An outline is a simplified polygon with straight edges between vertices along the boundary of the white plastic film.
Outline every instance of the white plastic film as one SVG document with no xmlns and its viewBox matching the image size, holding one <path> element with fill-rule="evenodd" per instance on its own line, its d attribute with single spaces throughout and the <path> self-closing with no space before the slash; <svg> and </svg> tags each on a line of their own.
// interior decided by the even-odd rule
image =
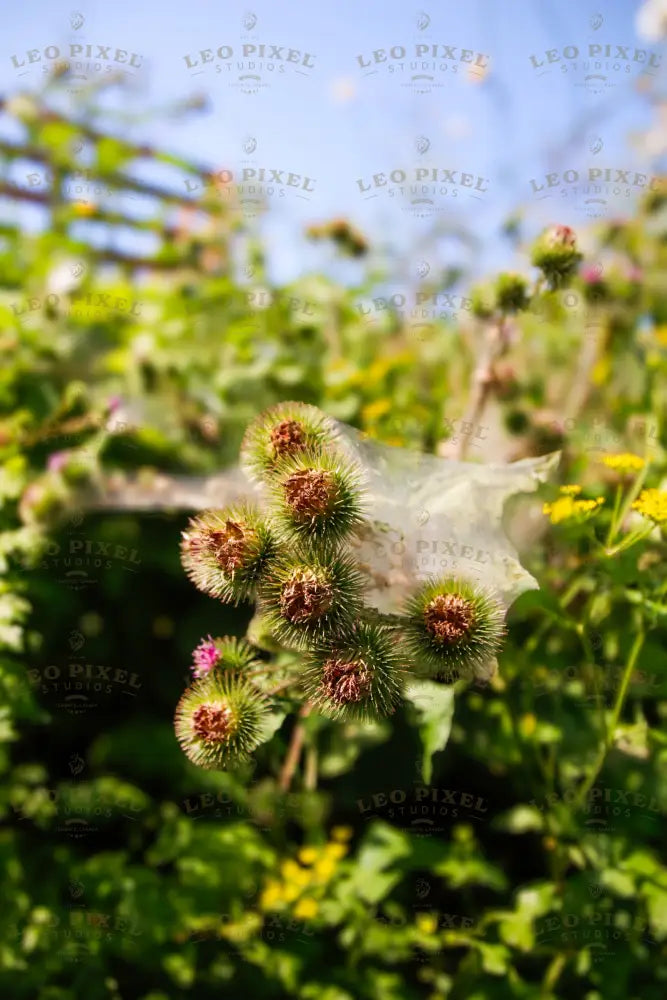
<svg viewBox="0 0 667 1000">
<path fill-rule="evenodd" d="M 382 444 L 339 422 L 338 427 L 345 443 L 365 473 L 368 496 L 367 514 L 368 522 L 351 544 L 368 581 L 367 602 L 385 613 L 398 612 L 405 597 L 419 581 L 434 576 L 451 575 L 476 581 L 507 607 L 524 591 L 538 588 L 537 580 L 521 565 L 516 549 L 503 528 L 502 518 L 505 501 L 515 494 L 532 492 L 546 479 L 558 461 L 560 452 L 507 464 L 480 464 L 453 461 L 430 455 Z"/>
</svg>

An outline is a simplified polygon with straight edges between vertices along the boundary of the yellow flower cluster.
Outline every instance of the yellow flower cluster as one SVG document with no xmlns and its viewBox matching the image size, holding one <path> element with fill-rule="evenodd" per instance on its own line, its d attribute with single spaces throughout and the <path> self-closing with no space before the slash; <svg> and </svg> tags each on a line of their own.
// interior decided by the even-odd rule
<svg viewBox="0 0 667 1000">
<path fill-rule="evenodd" d="M 354 833 L 351 827 L 332 827 L 330 840 L 323 845 L 302 847 L 297 854 L 298 863 L 293 859 L 285 859 L 280 866 L 280 878 L 270 878 L 265 884 L 260 899 L 260 909 L 265 910 L 283 909 L 293 905 L 293 917 L 300 919 L 313 919 L 319 911 L 319 904 L 316 895 L 321 897 L 324 889 L 335 873 L 339 861 L 347 854 L 349 847 L 348 842 Z"/>
<path fill-rule="evenodd" d="M 417 930 L 422 933 L 428 935 L 434 935 L 438 928 L 438 917 L 431 913 L 421 913 L 417 915 L 415 923 Z"/>
<path fill-rule="evenodd" d="M 645 489 L 641 493 L 636 501 L 632 504 L 632 508 L 636 510 L 643 516 L 660 525 L 667 523 L 667 491 L 656 489 Z"/>
<path fill-rule="evenodd" d="M 581 487 L 577 485 L 567 485 L 560 488 L 561 495 L 552 503 L 544 503 L 542 510 L 544 514 L 550 517 L 551 523 L 556 524 L 566 521 L 582 521 L 594 514 L 605 501 L 603 497 L 588 500 L 575 498 L 581 491 Z"/>
<path fill-rule="evenodd" d="M 604 456 L 601 461 L 609 468 L 623 475 L 633 474 L 639 471 L 644 467 L 645 463 L 644 459 L 632 453 L 621 453 Z"/>
</svg>

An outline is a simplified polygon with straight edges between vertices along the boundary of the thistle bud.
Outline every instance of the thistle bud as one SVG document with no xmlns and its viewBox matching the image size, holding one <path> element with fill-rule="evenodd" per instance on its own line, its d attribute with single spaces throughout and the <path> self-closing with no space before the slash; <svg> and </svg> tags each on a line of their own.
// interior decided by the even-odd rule
<svg viewBox="0 0 667 1000">
<path fill-rule="evenodd" d="M 393 713 L 401 698 L 405 669 L 392 634 L 379 626 L 357 622 L 342 638 L 336 638 L 332 644 L 325 645 L 312 654 L 302 678 L 306 696 L 322 714 L 337 719 L 365 721 L 386 716 Z"/>
<path fill-rule="evenodd" d="M 405 608 L 406 622 L 404 633 L 407 647 L 415 661 L 415 671 L 419 674 L 450 683 L 462 677 L 471 677 L 498 653 L 504 634 L 504 613 L 502 608 L 493 598 L 471 582 L 448 577 L 423 582 L 408 600 Z"/>
<path fill-rule="evenodd" d="M 275 546 L 268 528 L 257 511 L 247 504 L 218 511 L 207 511 L 191 519 L 182 537 L 181 551 L 182 563 L 189 577 L 198 589 L 213 597 L 235 603 L 253 596 L 260 577 L 274 554 Z"/>
<path fill-rule="evenodd" d="M 483 283 L 473 287 L 470 294 L 472 311 L 475 316 L 481 319 L 487 319 L 494 315 L 497 305 L 496 289 L 489 283 Z"/>
<path fill-rule="evenodd" d="M 242 443 L 240 457 L 242 468 L 254 482 L 270 482 L 282 460 L 311 452 L 331 444 L 339 438 L 334 422 L 316 407 L 298 402 L 286 402 L 273 407 L 260 414 L 248 427 Z"/>
<path fill-rule="evenodd" d="M 262 587 L 263 615 L 265 627 L 282 643 L 302 648 L 350 626 L 361 608 L 363 581 L 353 559 L 347 555 L 338 556 L 325 553 L 318 555 L 297 555 L 292 558 L 284 558 L 273 566 Z"/>
<path fill-rule="evenodd" d="M 570 227 L 563 225 L 557 225 L 549 228 L 543 232 L 534 245 L 531 257 L 531 262 L 542 270 L 552 289 L 562 287 L 576 271 L 583 258 L 576 245 L 576 235 Z"/>
<path fill-rule="evenodd" d="M 329 452 L 320 452 L 310 455 L 302 454 L 285 459 L 279 464 L 271 489 L 278 535 L 287 541 L 337 544 L 363 520 L 361 497 L 361 478 L 357 469 Z"/>
<path fill-rule="evenodd" d="M 193 652 L 193 664 L 192 668 L 194 677 L 198 679 L 205 676 L 215 669 L 238 671 L 246 670 L 251 666 L 259 664 L 252 649 L 248 643 L 241 639 L 227 636 L 214 639 L 210 636 L 202 640 Z"/>
<path fill-rule="evenodd" d="M 504 313 L 513 313 L 525 309 L 529 303 L 527 280 L 521 275 L 513 273 L 501 273 L 496 280 L 495 290 L 498 308 Z"/>
<path fill-rule="evenodd" d="M 196 765 L 208 769 L 224 768 L 230 763 L 243 761 L 264 739 L 264 726 L 268 717 L 268 704 L 264 696 L 246 681 L 232 674 L 213 671 L 186 690 L 178 703 L 175 715 L 175 734 L 186 756 Z"/>
</svg>

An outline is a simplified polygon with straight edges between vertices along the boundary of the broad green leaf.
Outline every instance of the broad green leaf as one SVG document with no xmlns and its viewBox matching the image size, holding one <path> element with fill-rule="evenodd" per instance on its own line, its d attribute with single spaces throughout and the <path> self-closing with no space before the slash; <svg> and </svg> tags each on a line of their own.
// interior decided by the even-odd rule
<svg viewBox="0 0 667 1000">
<path fill-rule="evenodd" d="M 454 688 L 426 680 L 424 681 L 415 681 L 408 686 L 405 697 L 415 705 L 419 719 L 419 730 L 424 752 L 424 758 L 422 768 L 422 778 L 425 784 L 429 784 L 432 776 L 432 760 L 433 754 L 444 749 L 450 736 L 454 711 Z"/>
</svg>

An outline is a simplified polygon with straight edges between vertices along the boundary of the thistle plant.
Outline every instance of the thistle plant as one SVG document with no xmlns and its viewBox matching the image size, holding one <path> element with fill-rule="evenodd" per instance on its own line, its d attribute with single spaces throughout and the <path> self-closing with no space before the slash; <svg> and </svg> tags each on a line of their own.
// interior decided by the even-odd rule
<svg viewBox="0 0 667 1000">
<path fill-rule="evenodd" d="M 244 503 L 226 509 L 207 511 L 191 519 L 181 543 L 182 564 L 193 583 L 203 592 L 227 604 L 253 600 L 257 605 L 253 635 L 271 638 L 261 650 L 242 639 L 205 637 L 193 652 L 194 683 L 183 695 L 176 711 L 176 734 L 189 760 L 205 768 L 223 768 L 244 757 L 271 735 L 270 717 L 279 692 L 282 705 L 301 706 L 301 715 L 314 711 L 333 720 L 365 722 L 393 715 L 409 685 L 426 679 L 441 685 L 484 677 L 503 640 L 504 606 L 472 580 L 449 576 L 418 583 L 398 613 L 383 613 L 365 601 L 367 581 L 350 543 L 369 526 L 370 495 L 362 466 L 333 420 L 313 406 L 287 401 L 262 413 L 247 429 L 241 448 L 241 466 L 256 485 L 261 504 Z M 267 662 L 267 652 L 277 650 L 279 663 Z"/>
</svg>

